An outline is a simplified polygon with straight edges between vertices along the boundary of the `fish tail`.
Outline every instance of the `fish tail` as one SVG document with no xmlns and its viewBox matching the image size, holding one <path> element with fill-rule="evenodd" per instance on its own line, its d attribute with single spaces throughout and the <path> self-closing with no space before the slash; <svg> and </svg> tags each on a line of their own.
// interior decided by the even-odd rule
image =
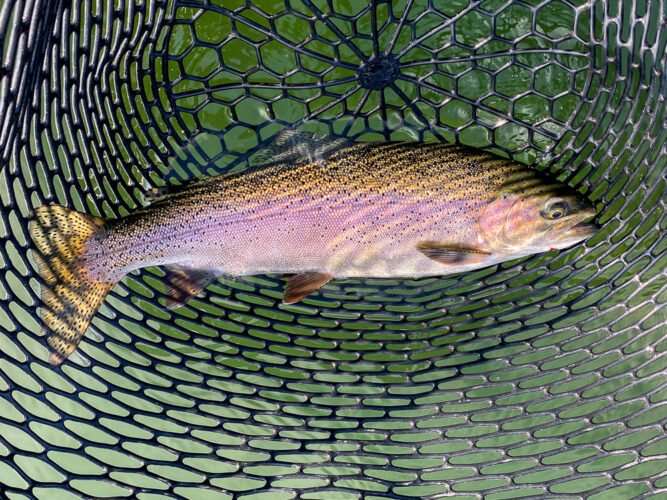
<svg viewBox="0 0 667 500">
<path fill-rule="evenodd" d="M 42 323 L 50 353 L 49 359 L 51 364 L 59 365 L 75 350 L 93 318 L 107 295 L 115 283 L 103 282 L 90 279 L 87 274 L 83 257 L 84 243 L 104 226 L 106 219 L 89 215 L 61 206 L 40 206 L 33 213 L 34 218 L 28 224 L 29 233 L 35 244 L 33 255 L 37 264 L 39 274 L 42 279 L 41 290 L 42 305 L 41 314 Z"/>
</svg>

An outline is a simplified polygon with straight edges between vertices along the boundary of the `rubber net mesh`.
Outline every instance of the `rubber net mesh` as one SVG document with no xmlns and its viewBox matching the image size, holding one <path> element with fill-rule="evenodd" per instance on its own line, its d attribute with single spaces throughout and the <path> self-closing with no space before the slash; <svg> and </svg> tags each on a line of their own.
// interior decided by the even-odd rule
<svg viewBox="0 0 667 500">
<path fill-rule="evenodd" d="M 665 292 L 666 6 L 665 0 L 403 0 L 367 3 L 355 0 L 1 0 L 0 5 L 0 155 L 0 351 L 0 489 L 8 499 L 30 498 L 355 499 L 455 496 L 490 500 L 522 497 L 663 498 L 667 489 Z M 111 293 L 77 353 L 60 368 L 50 368 L 35 312 L 39 304 L 35 266 L 29 256 L 26 225 L 32 207 L 56 202 L 98 215 L 119 217 L 141 206 L 142 193 L 159 182 L 172 163 L 181 169 L 219 172 L 246 167 L 250 155 L 286 126 L 362 140 L 458 141 L 534 164 L 585 193 L 598 205 L 601 233 L 584 244 L 462 275 L 415 280 L 352 280 L 333 282 L 298 305 L 281 305 L 282 281 L 274 276 L 220 280 L 187 306 L 169 312 L 162 307 L 165 287 L 157 268 L 128 275 Z"/>
</svg>

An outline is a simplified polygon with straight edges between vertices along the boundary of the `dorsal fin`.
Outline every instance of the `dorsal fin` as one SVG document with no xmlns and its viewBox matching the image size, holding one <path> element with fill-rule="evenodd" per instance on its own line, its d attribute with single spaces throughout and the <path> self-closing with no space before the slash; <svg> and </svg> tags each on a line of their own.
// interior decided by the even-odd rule
<svg viewBox="0 0 667 500">
<path fill-rule="evenodd" d="M 279 163 L 288 163 L 293 165 L 323 161 L 336 152 L 354 144 L 354 140 L 344 137 L 335 137 L 317 134 L 310 132 L 291 129 L 286 129 L 273 136 L 267 145 L 260 148 L 249 157 L 249 162 L 252 167 L 259 167 Z M 186 185 L 206 178 L 230 175 L 226 173 L 217 174 L 210 171 L 205 163 L 206 155 L 204 151 L 204 146 L 209 139 L 198 140 L 202 136 L 210 137 L 210 134 L 201 134 L 192 138 L 172 155 L 166 165 L 167 169 L 162 178 L 163 185 L 154 187 L 143 194 L 144 203 L 151 204 L 165 200 L 170 194 L 182 190 Z M 211 167 L 215 172 L 216 166 Z"/>
<path fill-rule="evenodd" d="M 343 148 L 353 145 L 354 141 L 345 137 L 333 137 L 300 130 L 287 129 L 280 132 L 274 136 L 269 144 L 250 157 L 250 161 L 252 165 L 258 166 L 278 163 L 301 164 L 326 160 L 330 155 Z"/>
</svg>

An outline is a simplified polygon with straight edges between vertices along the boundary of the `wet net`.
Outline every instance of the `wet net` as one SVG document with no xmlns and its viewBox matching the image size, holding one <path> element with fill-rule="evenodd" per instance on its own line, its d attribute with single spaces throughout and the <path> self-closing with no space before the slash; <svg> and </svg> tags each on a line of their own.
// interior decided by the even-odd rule
<svg viewBox="0 0 667 500">
<path fill-rule="evenodd" d="M 349 0 L 0 0 L 0 157 L 0 492 L 11 499 L 112 497 L 214 499 L 357 499 L 455 496 L 459 498 L 663 498 L 667 491 L 666 330 L 665 216 L 667 3 L 663 0 L 408 0 L 364 2 Z M 576 187 L 597 203 L 602 231 L 585 244 L 461 275 L 415 280 L 352 280 L 333 282 L 299 304 L 282 305 L 282 279 L 272 276 L 218 280 L 187 306 L 168 312 L 163 306 L 165 287 L 157 268 L 129 275 L 111 292 L 77 353 L 60 368 L 51 368 L 35 312 L 39 304 L 35 265 L 29 257 L 26 227 L 30 209 L 43 204 L 61 203 L 95 215 L 119 217 L 141 206 L 143 192 L 159 183 L 172 164 L 183 170 L 222 172 L 247 166 L 251 154 L 288 126 L 360 140 L 457 141 L 529 162 Z"/>
</svg>

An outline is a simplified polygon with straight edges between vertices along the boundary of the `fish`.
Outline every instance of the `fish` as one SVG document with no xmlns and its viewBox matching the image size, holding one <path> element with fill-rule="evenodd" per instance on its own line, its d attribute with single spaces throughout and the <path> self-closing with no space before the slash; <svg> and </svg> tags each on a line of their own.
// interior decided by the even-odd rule
<svg viewBox="0 0 667 500">
<path fill-rule="evenodd" d="M 203 291 L 207 285 L 222 275 L 278 274 L 290 276 L 285 286 L 283 303 L 297 303 L 332 280 L 347 278 L 416 278 L 464 272 L 542 252 L 567 248 L 597 233 L 598 228 L 585 220 L 596 216 L 594 205 L 572 188 L 522 164 L 483 151 L 450 144 L 402 142 L 336 144 L 335 148 L 323 148 L 298 162 L 288 149 L 264 158 L 275 162 L 237 173 L 208 177 L 153 191 L 148 205 L 121 218 L 102 218 L 57 205 L 37 206 L 27 227 L 34 243 L 32 252 L 41 281 L 41 318 L 52 365 L 61 364 L 76 348 L 108 293 L 127 273 L 149 266 L 162 266 L 169 289 L 165 308 L 179 307 Z"/>
</svg>

